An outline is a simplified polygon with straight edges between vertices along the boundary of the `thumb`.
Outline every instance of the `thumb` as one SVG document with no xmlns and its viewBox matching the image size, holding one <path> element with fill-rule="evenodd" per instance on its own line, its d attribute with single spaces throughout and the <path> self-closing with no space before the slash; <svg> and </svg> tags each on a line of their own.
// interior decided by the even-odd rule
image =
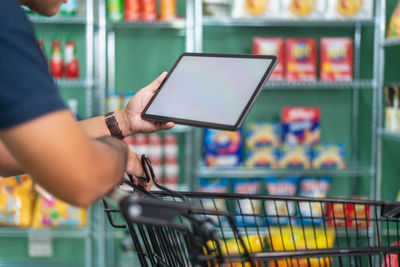
<svg viewBox="0 0 400 267">
<path fill-rule="evenodd" d="M 156 91 L 164 80 L 168 73 L 169 72 L 164 71 L 161 75 L 157 77 L 154 81 L 147 86 L 146 85 L 146 90 L 151 90 L 152 92 Z"/>
</svg>

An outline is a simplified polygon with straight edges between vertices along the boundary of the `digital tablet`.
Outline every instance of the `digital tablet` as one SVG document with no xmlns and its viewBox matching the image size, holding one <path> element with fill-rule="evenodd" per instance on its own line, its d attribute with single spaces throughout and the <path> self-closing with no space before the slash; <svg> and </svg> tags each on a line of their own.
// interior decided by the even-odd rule
<svg viewBox="0 0 400 267">
<path fill-rule="evenodd" d="M 211 54 L 194 53 L 184 53 L 179 58 L 161 85 L 142 112 L 143 119 L 202 127 L 234 131 L 240 128 L 257 97 L 265 85 L 277 62 L 277 56 L 261 55 Z"/>
</svg>

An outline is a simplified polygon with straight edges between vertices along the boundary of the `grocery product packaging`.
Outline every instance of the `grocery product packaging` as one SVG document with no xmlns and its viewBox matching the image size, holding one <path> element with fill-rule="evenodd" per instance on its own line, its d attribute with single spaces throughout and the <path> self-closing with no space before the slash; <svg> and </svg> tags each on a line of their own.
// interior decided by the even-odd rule
<svg viewBox="0 0 400 267">
<path fill-rule="evenodd" d="M 275 18 L 280 16 L 279 1 L 261 0 L 233 0 L 232 7 L 232 18 L 263 18 L 268 19 Z"/>
<path fill-rule="evenodd" d="M 255 149 L 255 148 L 268 146 L 275 147 L 279 147 L 280 143 L 281 133 L 281 128 L 279 123 L 275 122 L 270 123 L 262 122 L 250 122 L 246 124 L 246 141 L 245 141 L 247 149 Z"/>
<path fill-rule="evenodd" d="M 399 101 L 400 95 L 399 91 L 400 91 L 399 87 L 395 84 L 390 84 L 385 86 L 384 90 L 385 96 L 385 129 L 389 132 L 399 132 L 400 130 L 400 118 Z"/>
<path fill-rule="evenodd" d="M 252 149 L 248 149 L 246 153 L 245 165 L 248 167 L 267 167 L 273 169 L 275 169 L 279 167 L 279 149 L 274 147 L 268 146 L 264 147 L 260 147 Z"/>
<path fill-rule="evenodd" d="M 291 38 L 286 40 L 285 45 L 285 50 L 286 72 L 285 76 L 287 81 L 292 82 L 315 82 L 317 78 L 317 50 L 316 43 L 315 39 L 307 38 Z"/>
<path fill-rule="evenodd" d="M 283 142 L 287 144 L 295 144 L 314 145 L 319 143 L 321 136 L 320 127 L 320 123 L 321 113 L 319 107 L 284 107 L 282 110 L 282 132 Z"/>
<path fill-rule="evenodd" d="M 110 111 L 116 111 L 121 109 L 122 107 L 123 98 L 121 94 L 114 92 L 112 93 L 108 93 L 107 100 L 106 98 L 107 109 L 108 113 Z"/>
<path fill-rule="evenodd" d="M 229 131 L 223 131 L 211 129 L 205 129 L 204 136 L 204 152 L 205 162 L 207 166 L 237 166 L 241 163 L 242 159 L 241 152 L 242 154 L 242 135 L 241 130 L 233 132 Z"/>
<path fill-rule="evenodd" d="M 353 43 L 352 39 L 348 38 L 321 38 L 321 70 L 320 77 L 321 81 L 330 82 L 350 82 L 353 78 Z"/>
<path fill-rule="evenodd" d="M 323 215 L 324 215 L 325 204 L 318 201 L 301 201 L 298 203 L 299 207 L 298 211 L 300 218 L 297 219 L 297 223 L 300 225 L 320 225 L 324 223 Z M 300 189 L 299 196 L 305 197 L 318 198 L 325 198 L 329 191 L 330 185 L 332 178 L 330 177 L 324 177 L 320 178 L 303 178 L 300 183 Z"/>
<path fill-rule="evenodd" d="M 107 16 L 108 20 L 113 21 L 121 21 L 123 18 L 123 0 L 107 0 Z"/>
<path fill-rule="evenodd" d="M 327 220 L 329 227 L 343 228 L 352 229 L 367 229 L 370 225 L 370 206 L 364 204 L 342 203 L 328 203 L 327 207 L 326 216 L 331 219 Z M 360 200 L 365 200 L 369 198 L 356 196 L 352 196 L 351 199 Z"/>
<path fill-rule="evenodd" d="M 0 178 L 0 226 L 15 227 L 27 227 L 31 226 L 32 213 L 35 196 L 33 189 L 33 179 L 27 176 L 21 176 L 20 178 L 14 177 L 4 178 Z"/>
<path fill-rule="evenodd" d="M 278 57 L 278 62 L 269 79 L 269 81 L 283 81 L 285 73 L 285 61 L 284 57 L 285 53 L 284 48 L 284 40 L 281 38 L 256 37 L 255 37 L 253 40 L 253 44 L 252 53 L 259 55 L 274 55 Z"/>
<path fill-rule="evenodd" d="M 199 183 L 199 192 L 216 193 L 228 193 L 229 179 L 226 178 L 216 179 L 200 178 Z M 225 199 L 221 198 L 214 198 L 210 199 L 201 199 L 201 203 L 199 205 L 203 208 L 209 210 L 226 210 L 226 204 Z M 219 216 L 207 215 L 207 217 L 211 218 L 213 222 L 217 225 L 222 225 L 227 224 L 227 219 L 223 216 Z"/>
<path fill-rule="evenodd" d="M 270 225 L 276 224 L 281 225 L 288 224 L 290 221 L 290 217 L 294 215 L 296 210 L 295 202 L 291 201 L 267 200 L 269 201 L 265 201 L 265 209 L 267 217 L 267 223 Z M 274 177 L 267 177 L 265 180 L 266 190 L 269 196 L 295 196 L 296 194 L 299 177 L 278 178 Z"/>
<path fill-rule="evenodd" d="M 326 0 L 280 0 L 281 4 L 283 8 L 282 13 L 282 18 L 287 19 L 319 19 L 324 18 L 326 11 Z"/>
<path fill-rule="evenodd" d="M 312 158 L 312 168 L 317 169 L 342 169 L 346 168 L 346 149 L 344 144 L 338 144 L 327 144 L 317 145 L 313 147 Z"/>
<path fill-rule="evenodd" d="M 87 213 L 86 209 L 82 208 L 75 207 L 55 198 L 40 186 L 36 185 L 36 189 L 39 193 L 39 196 L 36 201 L 33 216 L 32 228 L 61 227 L 85 227 L 87 222 Z"/>
<path fill-rule="evenodd" d="M 309 146 L 303 145 L 294 145 L 288 144 L 286 145 L 282 145 L 280 150 L 279 161 L 279 167 L 282 169 L 309 169 L 310 167 L 311 153 L 311 149 Z"/>
<path fill-rule="evenodd" d="M 340 20 L 351 19 L 371 19 L 373 15 L 373 0 L 328 0 L 327 19 L 336 19 Z"/>
<path fill-rule="evenodd" d="M 256 194 L 260 192 L 261 179 L 255 178 L 251 179 L 233 179 L 233 193 L 240 194 Z M 235 202 L 235 213 L 256 215 L 260 214 L 261 210 L 261 204 L 259 200 L 245 199 L 241 199 L 237 202 Z M 249 227 L 256 226 L 260 225 L 262 222 L 260 217 L 254 216 L 248 215 L 250 216 L 243 216 L 239 215 L 235 217 L 235 221 L 239 227 L 245 226 Z"/>
<path fill-rule="evenodd" d="M 399 1 L 394 10 L 391 17 L 387 30 L 387 37 L 391 38 L 400 36 L 400 1 Z"/>
</svg>

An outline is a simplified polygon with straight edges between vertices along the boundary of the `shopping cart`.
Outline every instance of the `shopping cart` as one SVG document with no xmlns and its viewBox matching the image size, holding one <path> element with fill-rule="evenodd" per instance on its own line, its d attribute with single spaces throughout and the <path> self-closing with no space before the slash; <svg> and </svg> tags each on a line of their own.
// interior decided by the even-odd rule
<svg viewBox="0 0 400 267">
<path fill-rule="evenodd" d="M 104 201 L 105 211 L 112 226 L 118 228 L 128 228 L 142 266 L 249 266 L 253 267 L 264 266 L 289 267 L 316 266 L 320 267 L 333 266 L 380 266 L 387 267 L 398 266 L 400 231 L 399 227 L 400 203 L 390 202 L 359 200 L 322 199 L 298 197 L 284 197 L 260 195 L 218 193 L 176 192 L 159 185 L 154 175 L 150 162 L 146 156 L 142 156 L 142 163 L 146 174 L 145 178 L 137 178 L 148 181 L 152 178 L 155 185 L 160 191 L 146 192 L 137 185 L 131 177 L 123 181 L 137 192 L 131 192 L 116 190 L 108 199 L 119 205 L 119 209 L 110 209 L 108 202 Z M 122 213 L 125 224 L 115 224 L 113 213 Z"/>
</svg>

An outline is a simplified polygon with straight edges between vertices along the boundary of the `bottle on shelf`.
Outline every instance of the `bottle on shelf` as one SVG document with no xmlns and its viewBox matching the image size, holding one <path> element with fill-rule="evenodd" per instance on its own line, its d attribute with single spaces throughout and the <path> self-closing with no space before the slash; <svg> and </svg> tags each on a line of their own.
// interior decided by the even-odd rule
<svg viewBox="0 0 400 267">
<path fill-rule="evenodd" d="M 141 9 L 140 0 L 124 0 L 124 17 L 125 21 L 139 21 L 141 17 Z"/>
<path fill-rule="evenodd" d="M 176 0 L 160 0 L 160 20 L 165 21 L 170 21 L 175 19 L 176 17 Z"/>
<path fill-rule="evenodd" d="M 157 19 L 156 4 L 156 0 L 141 0 L 141 15 L 142 15 L 141 19 L 144 21 L 154 21 Z"/>
<path fill-rule="evenodd" d="M 71 37 L 68 37 L 67 40 L 64 51 L 65 72 L 66 78 L 71 79 L 78 79 L 79 77 L 79 61 L 76 55 L 76 44 L 74 40 L 73 41 Z"/>
<path fill-rule="evenodd" d="M 107 0 L 107 12 L 108 20 L 111 21 L 121 21 L 123 18 L 123 7 L 122 0 Z"/>
<path fill-rule="evenodd" d="M 50 71 L 54 78 L 62 78 L 63 74 L 63 60 L 61 43 L 60 39 L 57 36 L 53 39 L 52 44 L 51 52 L 50 65 Z"/>
<path fill-rule="evenodd" d="M 386 106 L 385 111 L 385 127 L 386 131 L 391 132 L 398 132 L 399 130 L 398 112 L 399 102 L 399 89 L 396 85 L 392 84 L 388 85 L 384 88 Z"/>
<path fill-rule="evenodd" d="M 64 16 L 75 16 L 77 11 L 77 0 L 69 0 L 66 2 L 62 3 L 61 7 L 60 8 L 60 14 Z"/>
</svg>

